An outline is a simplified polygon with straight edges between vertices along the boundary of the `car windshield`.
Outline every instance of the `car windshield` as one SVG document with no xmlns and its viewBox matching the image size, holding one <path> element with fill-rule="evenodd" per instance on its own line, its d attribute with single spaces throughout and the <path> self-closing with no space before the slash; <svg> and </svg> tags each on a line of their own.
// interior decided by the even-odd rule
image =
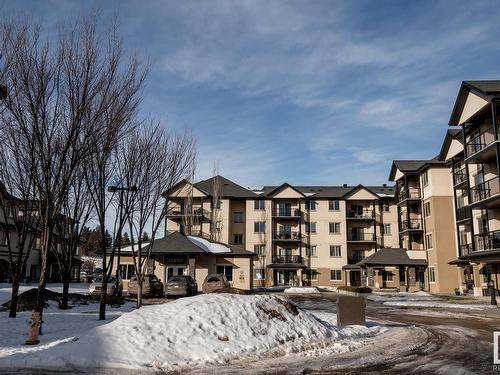
<svg viewBox="0 0 500 375">
<path fill-rule="evenodd" d="M 185 277 L 172 277 L 167 281 L 172 282 L 186 282 L 187 280 L 187 278 Z"/>
<path fill-rule="evenodd" d="M 218 282 L 222 280 L 218 277 L 211 277 L 206 281 L 209 282 Z"/>
</svg>

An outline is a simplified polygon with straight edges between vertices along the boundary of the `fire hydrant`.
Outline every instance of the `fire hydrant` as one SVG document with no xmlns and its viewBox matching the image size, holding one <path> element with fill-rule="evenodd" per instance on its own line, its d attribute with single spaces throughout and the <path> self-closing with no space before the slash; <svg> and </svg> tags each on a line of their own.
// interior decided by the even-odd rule
<svg viewBox="0 0 500 375">
<path fill-rule="evenodd" d="M 39 343 L 40 342 L 38 338 L 39 334 L 39 331 L 41 323 L 41 316 L 40 312 L 33 312 L 31 317 L 29 321 L 28 320 L 29 330 L 28 338 L 25 343 L 27 345 L 35 345 Z"/>
</svg>

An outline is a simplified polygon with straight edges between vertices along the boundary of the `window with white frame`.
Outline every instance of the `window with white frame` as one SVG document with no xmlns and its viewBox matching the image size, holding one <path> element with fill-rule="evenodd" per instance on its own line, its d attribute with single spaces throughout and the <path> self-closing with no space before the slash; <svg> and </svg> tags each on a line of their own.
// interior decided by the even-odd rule
<svg viewBox="0 0 500 375">
<path fill-rule="evenodd" d="M 393 277 L 394 275 L 392 271 L 384 271 L 386 270 L 382 271 L 382 277 L 383 281 L 393 282 Z"/>
<path fill-rule="evenodd" d="M 257 221 L 259 222 L 254 222 L 254 232 L 257 233 L 265 233 L 265 222 L 261 221 Z"/>
<path fill-rule="evenodd" d="M 126 280 L 130 280 L 135 273 L 135 268 L 133 264 L 121 264 L 120 267 L 120 275 L 121 279 Z"/>
<path fill-rule="evenodd" d="M 424 213 L 424 217 L 430 217 L 431 215 L 431 207 L 430 202 L 425 202 L 423 208 Z"/>
<path fill-rule="evenodd" d="M 254 201 L 254 210 L 264 210 L 265 208 L 265 200 L 263 199 L 258 199 Z"/>
<path fill-rule="evenodd" d="M 261 256 L 264 256 L 266 251 L 265 249 L 265 245 L 261 244 L 257 244 L 259 245 L 254 245 L 254 251 L 257 255 Z"/>
<path fill-rule="evenodd" d="M 318 273 L 316 269 L 306 269 L 306 275 L 307 279 L 312 280 L 317 280 L 318 276 L 317 277 Z"/>
<path fill-rule="evenodd" d="M 330 272 L 330 280 L 333 281 L 342 281 L 342 271 L 339 269 L 331 269 Z"/>
<path fill-rule="evenodd" d="M 341 246 L 337 245 L 331 245 L 330 248 L 330 257 L 341 257 Z"/>
<path fill-rule="evenodd" d="M 316 206 L 317 202 L 314 200 L 311 200 L 307 201 L 307 206 L 309 210 L 316 210 Z"/>
<path fill-rule="evenodd" d="M 233 212 L 233 222 L 236 223 L 243 223 L 244 221 L 244 213 L 242 212 Z"/>
<path fill-rule="evenodd" d="M 391 235 L 391 225 L 390 223 L 388 224 L 381 224 L 381 231 L 383 235 Z"/>
<path fill-rule="evenodd" d="M 309 233 L 316 233 L 316 222 L 305 223 L 305 231 Z"/>
<path fill-rule="evenodd" d="M 340 201 L 338 200 L 329 200 L 329 210 L 332 211 L 339 211 L 340 209 Z"/>
<path fill-rule="evenodd" d="M 254 268 L 253 273 L 253 279 L 256 280 L 262 280 L 264 279 L 265 271 L 264 269 L 260 268 Z"/>
<path fill-rule="evenodd" d="M 427 186 L 428 186 L 428 172 L 426 169 L 426 171 L 422 173 L 422 183 L 424 187 Z"/>
<path fill-rule="evenodd" d="M 435 268 L 433 267 L 428 267 L 429 277 L 429 282 L 433 283 L 436 282 L 435 272 Z"/>
<path fill-rule="evenodd" d="M 315 245 L 311 245 L 311 246 L 306 248 L 306 254 L 307 256 L 311 256 L 313 257 L 317 256 L 317 246 Z"/>
<path fill-rule="evenodd" d="M 425 235 L 425 244 L 427 249 L 432 249 L 433 247 L 432 237 L 432 233 L 430 233 Z"/>
<path fill-rule="evenodd" d="M 243 235 L 241 234 L 234 234 L 233 237 L 233 244 L 239 245 L 243 243 Z"/>
<path fill-rule="evenodd" d="M 332 234 L 340 234 L 341 230 L 340 231 L 341 225 L 339 222 L 332 222 L 330 223 L 329 224 L 329 232 Z"/>
<path fill-rule="evenodd" d="M 216 268 L 216 273 L 225 275 L 228 281 L 231 282 L 233 281 L 233 266 L 229 265 L 217 265 Z"/>
</svg>

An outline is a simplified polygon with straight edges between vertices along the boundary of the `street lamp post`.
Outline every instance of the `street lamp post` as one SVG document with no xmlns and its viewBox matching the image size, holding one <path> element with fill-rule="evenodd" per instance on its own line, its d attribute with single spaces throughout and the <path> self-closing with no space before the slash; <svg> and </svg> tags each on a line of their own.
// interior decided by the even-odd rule
<svg viewBox="0 0 500 375">
<path fill-rule="evenodd" d="M 489 280 L 487 284 L 490 293 L 491 299 L 491 305 L 497 305 L 496 297 L 495 284 L 493 280 L 491 279 Z"/>
<path fill-rule="evenodd" d="M 127 191 L 136 192 L 138 187 L 134 186 L 128 187 L 129 186 L 124 187 L 120 186 L 108 186 L 108 192 L 114 193 L 119 192 L 119 215 L 120 221 L 122 216 L 123 196 L 124 192 Z M 116 279 L 116 285 L 115 290 L 117 294 L 119 289 L 120 266 L 121 244 L 121 235 L 122 229 L 120 226 L 119 231 L 117 238 L 117 242 L 118 251 L 117 258 Z"/>
</svg>

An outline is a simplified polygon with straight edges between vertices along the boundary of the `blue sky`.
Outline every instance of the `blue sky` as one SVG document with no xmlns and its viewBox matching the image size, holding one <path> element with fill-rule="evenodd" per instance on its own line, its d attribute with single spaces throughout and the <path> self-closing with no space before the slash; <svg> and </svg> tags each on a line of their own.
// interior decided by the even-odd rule
<svg viewBox="0 0 500 375">
<path fill-rule="evenodd" d="M 103 23 L 116 16 L 127 49 L 148 58 L 152 65 L 145 92 L 142 112 L 162 121 L 166 127 L 191 128 L 198 142 L 198 178 L 210 177 L 215 161 L 221 174 L 245 186 L 254 186 L 287 182 L 294 184 L 380 184 L 386 182 L 392 159 L 431 158 L 439 151 L 460 82 L 469 79 L 500 79 L 500 4 L 495 1 L 261 1 L 109 1 L 105 2 L 75 1 L 0 1 L 0 13 L 10 16 L 31 14 L 49 30 L 57 19 L 71 19 L 97 7 Z"/>
</svg>

